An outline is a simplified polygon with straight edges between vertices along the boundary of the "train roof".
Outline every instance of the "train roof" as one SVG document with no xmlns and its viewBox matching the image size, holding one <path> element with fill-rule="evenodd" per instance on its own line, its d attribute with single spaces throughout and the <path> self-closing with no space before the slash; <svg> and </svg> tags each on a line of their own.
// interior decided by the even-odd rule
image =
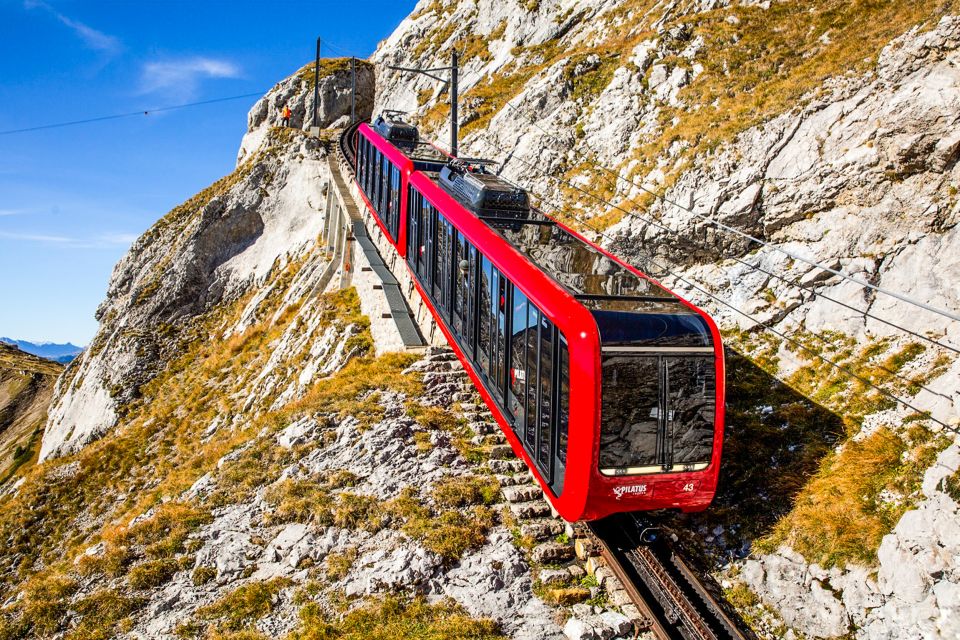
<svg viewBox="0 0 960 640">
<path fill-rule="evenodd" d="M 487 221 L 489 225 L 539 268 L 575 296 L 595 316 L 604 346 L 626 345 L 708 347 L 713 343 L 709 327 L 697 311 L 685 305 L 677 295 L 649 279 L 640 276 L 533 208 L 530 219 L 507 223 Z"/>
</svg>

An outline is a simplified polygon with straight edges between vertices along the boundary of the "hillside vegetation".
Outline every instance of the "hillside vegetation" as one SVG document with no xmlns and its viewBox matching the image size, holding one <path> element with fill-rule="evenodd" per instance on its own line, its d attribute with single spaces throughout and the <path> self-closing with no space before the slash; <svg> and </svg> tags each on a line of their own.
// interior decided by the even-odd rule
<svg viewBox="0 0 960 640">
<path fill-rule="evenodd" d="M 0 484 L 7 481 L 10 477 L 36 461 L 55 381 L 63 369 L 62 365 L 21 351 L 15 347 L 0 342 Z"/>
</svg>

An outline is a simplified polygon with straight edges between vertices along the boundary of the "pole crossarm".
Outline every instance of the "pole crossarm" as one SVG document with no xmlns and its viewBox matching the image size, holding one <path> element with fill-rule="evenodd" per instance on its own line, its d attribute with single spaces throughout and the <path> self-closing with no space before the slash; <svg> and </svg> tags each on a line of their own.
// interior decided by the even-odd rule
<svg viewBox="0 0 960 640">
<path fill-rule="evenodd" d="M 387 65 L 387 68 L 395 70 L 417 73 L 424 75 L 441 82 L 448 82 L 448 80 L 442 77 L 435 75 L 431 72 L 440 71 L 450 71 L 451 69 L 447 67 L 435 69 L 421 69 Z"/>
<path fill-rule="evenodd" d="M 451 53 L 451 65 L 447 67 L 437 67 L 424 69 L 392 65 L 386 65 L 387 69 L 420 74 L 449 85 L 450 89 L 451 148 L 451 155 L 458 156 L 458 90 L 459 60 L 458 53 L 455 48 Z M 449 80 L 436 75 L 437 72 L 448 72 L 450 76 Z"/>
</svg>

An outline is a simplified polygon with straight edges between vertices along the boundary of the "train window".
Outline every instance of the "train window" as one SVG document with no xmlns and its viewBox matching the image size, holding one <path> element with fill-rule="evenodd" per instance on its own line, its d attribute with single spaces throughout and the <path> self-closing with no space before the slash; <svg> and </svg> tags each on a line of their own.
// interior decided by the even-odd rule
<svg viewBox="0 0 960 640">
<path fill-rule="evenodd" d="M 436 210 L 430 203 L 424 200 L 423 223 L 421 230 L 424 239 L 423 242 L 424 260 L 422 276 L 423 276 L 422 283 L 427 292 L 431 291 L 433 280 L 433 270 L 435 262 L 435 246 L 436 218 L 437 214 Z"/>
<path fill-rule="evenodd" d="M 716 394 L 716 385 L 713 359 L 709 357 L 681 355 L 667 357 L 619 355 L 605 357 L 603 362 L 600 469 L 605 474 L 618 475 L 704 469 L 708 466 L 712 452 Z"/>
<path fill-rule="evenodd" d="M 569 420 L 569 354 L 566 340 L 560 335 L 559 364 L 559 410 L 557 432 L 557 458 L 560 464 L 565 465 L 567 457 L 568 430 Z"/>
<path fill-rule="evenodd" d="M 448 304 L 447 306 L 446 292 L 449 272 L 448 265 L 450 248 L 447 243 L 449 224 L 443 215 L 438 215 L 436 229 L 436 251 L 434 263 L 433 296 L 443 315 L 447 317 Z"/>
<path fill-rule="evenodd" d="M 539 378 L 538 369 L 539 362 L 537 348 L 539 344 L 538 330 L 540 323 L 540 311 L 534 304 L 528 304 L 528 344 L 526 364 L 527 377 L 530 382 L 527 386 L 526 416 L 527 420 L 524 437 L 528 450 L 533 450 L 536 442 L 536 429 L 538 422 L 538 402 L 537 395 L 539 386 L 538 382 Z"/>
<path fill-rule="evenodd" d="M 485 375 L 489 370 L 491 345 L 492 285 L 492 266 L 488 259 L 480 255 L 481 264 L 479 290 L 479 301 L 477 315 L 479 324 L 478 331 L 478 339 L 477 358 L 480 365 L 480 369 Z"/>
<path fill-rule="evenodd" d="M 395 241 L 399 239 L 400 205 L 401 178 L 399 168 L 391 165 L 391 204 L 390 208 L 392 212 L 391 227 L 392 236 Z"/>
<path fill-rule="evenodd" d="M 418 227 L 418 214 L 419 194 L 412 186 L 408 190 L 407 217 L 407 260 L 409 265 L 416 271 L 418 239 L 417 231 Z"/>
<path fill-rule="evenodd" d="M 441 227 L 441 231 L 444 236 L 444 244 L 442 273 L 443 275 L 441 288 L 444 308 L 447 312 L 448 317 L 452 315 L 453 306 L 452 301 L 453 296 L 452 291 L 455 275 L 454 262 L 454 234 L 452 224 L 444 218 Z"/>
<path fill-rule="evenodd" d="M 523 429 L 525 408 L 526 392 L 525 382 L 526 378 L 526 362 L 528 342 L 527 333 L 528 304 L 526 296 L 518 289 L 514 288 L 511 319 L 511 334 L 509 382 L 507 402 L 507 407 L 510 413 L 515 419 L 514 425 L 519 429 Z"/>
<path fill-rule="evenodd" d="M 498 397 L 502 400 L 505 394 L 507 361 L 506 346 L 506 329 L 507 293 L 506 280 L 500 272 L 494 269 L 494 290 L 495 294 L 494 307 L 494 345 L 492 361 L 494 368 L 494 380 Z"/>
<path fill-rule="evenodd" d="M 469 284 L 467 289 L 466 318 L 466 331 L 468 347 L 468 352 L 471 357 L 475 357 L 476 347 L 476 329 L 477 305 L 476 294 L 477 288 L 476 284 L 479 267 L 479 261 L 477 249 L 468 243 L 469 253 Z"/>
<path fill-rule="evenodd" d="M 659 459 L 660 403 L 660 387 L 659 362 L 657 357 L 639 356 L 606 356 L 602 363 L 602 403 L 599 466 L 602 472 L 612 475 L 623 473 L 632 468 L 644 468 L 656 465 Z"/>
<path fill-rule="evenodd" d="M 380 199 L 378 203 L 378 209 L 381 215 L 381 220 L 388 231 L 389 236 L 390 214 L 389 206 L 390 202 L 389 191 L 389 170 L 390 164 L 387 158 L 382 156 L 380 166 L 380 184 L 379 189 Z"/>
<path fill-rule="evenodd" d="M 459 337 L 469 343 L 469 327 L 467 310 L 469 309 L 471 285 L 472 281 L 470 254 L 473 248 L 459 230 L 456 234 L 457 239 L 455 247 L 455 253 L 453 261 L 455 282 L 453 296 L 453 328 Z"/>
<path fill-rule="evenodd" d="M 553 414 L 553 325 L 541 312 L 540 325 L 540 343 L 539 352 L 540 356 L 539 379 L 540 393 L 538 440 L 539 444 L 536 457 L 541 466 L 545 469 L 549 468 L 551 439 L 551 422 Z"/>
<path fill-rule="evenodd" d="M 699 357 L 663 357 L 665 372 L 668 406 L 666 435 L 670 442 L 670 464 L 675 465 L 707 464 L 711 458 L 715 412 L 716 386 L 713 358 Z"/>
</svg>

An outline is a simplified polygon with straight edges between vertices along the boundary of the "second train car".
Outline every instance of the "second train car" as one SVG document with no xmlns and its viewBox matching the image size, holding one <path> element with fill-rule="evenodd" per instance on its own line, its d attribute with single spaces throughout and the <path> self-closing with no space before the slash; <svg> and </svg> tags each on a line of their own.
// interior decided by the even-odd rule
<svg viewBox="0 0 960 640">
<path fill-rule="evenodd" d="M 404 259 L 417 288 L 515 451 L 531 470 L 553 507 L 568 521 L 597 519 L 616 512 L 663 510 L 698 511 L 710 505 L 716 490 L 723 438 L 724 364 L 720 334 L 708 314 L 531 206 L 526 192 L 488 172 L 484 165 L 460 162 L 421 142 L 416 129 L 398 119 L 381 117 L 372 125 L 360 124 L 356 138 L 356 179 L 375 220 Z"/>
</svg>

